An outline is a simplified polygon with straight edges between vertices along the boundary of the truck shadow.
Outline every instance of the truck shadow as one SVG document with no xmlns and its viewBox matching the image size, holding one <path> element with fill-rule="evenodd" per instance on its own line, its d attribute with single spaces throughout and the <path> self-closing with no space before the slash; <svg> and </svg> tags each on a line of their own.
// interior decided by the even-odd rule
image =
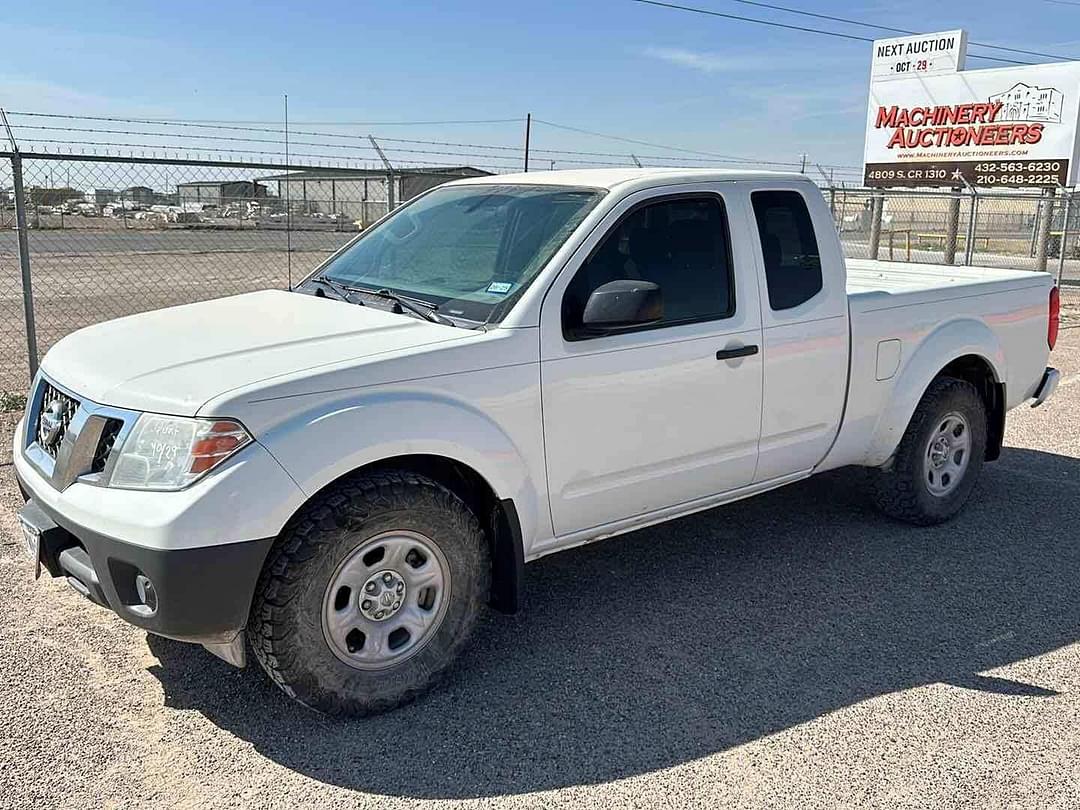
<svg viewBox="0 0 1080 810">
<path fill-rule="evenodd" d="M 838 471 L 774 493 L 541 561 L 528 567 L 526 611 L 518 617 L 486 616 L 465 659 L 435 692 L 406 708 L 354 723 L 324 719 L 286 700 L 255 665 L 237 672 L 200 649 L 151 638 L 168 706 L 197 710 L 275 762 L 327 783 L 382 794 L 429 798 L 497 796 L 609 781 L 683 763 L 777 732 L 877 695 L 935 682 L 994 693 L 993 700 L 1054 696 L 1053 690 L 987 674 L 987 670 L 1061 647 L 1080 639 L 1080 600 L 1075 582 L 1080 565 L 1080 459 L 1008 448 L 999 463 L 987 467 L 969 509 L 955 523 L 921 530 L 890 522 L 871 511 L 859 470 Z"/>
</svg>

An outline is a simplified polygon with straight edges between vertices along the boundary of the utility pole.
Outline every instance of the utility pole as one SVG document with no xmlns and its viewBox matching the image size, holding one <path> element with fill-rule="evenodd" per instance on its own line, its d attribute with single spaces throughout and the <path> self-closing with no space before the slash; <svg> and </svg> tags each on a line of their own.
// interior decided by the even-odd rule
<svg viewBox="0 0 1080 810">
<path fill-rule="evenodd" d="M 524 172 L 528 172 L 529 168 L 531 125 L 531 112 L 527 114 L 525 131 L 524 152 Z"/>
</svg>

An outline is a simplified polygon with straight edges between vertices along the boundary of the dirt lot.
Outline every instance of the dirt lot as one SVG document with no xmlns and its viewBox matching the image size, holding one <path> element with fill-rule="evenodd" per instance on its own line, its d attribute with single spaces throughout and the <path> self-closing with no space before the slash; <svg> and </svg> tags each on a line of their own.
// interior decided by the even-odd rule
<svg viewBox="0 0 1080 810">
<path fill-rule="evenodd" d="M 986 469 L 967 512 L 949 526 L 920 530 L 886 521 L 867 506 L 860 471 L 840 471 L 761 497 L 541 561 L 528 567 L 526 612 L 515 618 L 488 615 L 464 660 L 438 690 L 409 707 L 365 722 L 331 722 L 289 703 L 257 668 L 236 671 L 198 648 L 147 637 L 53 579 L 33 582 L 15 534 L 14 510 L 19 502 L 8 455 L 0 458 L 0 803 L 7 807 L 259 806 L 382 807 L 428 805 L 572 807 L 657 806 L 1079 806 L 1080 802 L 1080 543 L 1080 330 L 1066 330 L 1052 361 L 1066 373 L 1057 397 L 1042 409 L 1013 412 L 1002 459 Z M 13 417 L 2 421 L 7 443 Z"/>
<path fill-rule="evenodd" d="M 170 231 L 136 230 L 112 232 L 76 232 L 70 231 L 31 232 L 32 271 L 39 350 L 42 355 L 54 342 L 78 328 L 128 314 L 254 290 L 286 287 L 290 278 L 300 278 L 355 234 L 328 232 L 294 232 L 291 255 L 287 250 L 286 235 L 281 231 Z M 22 290 L 14 234 L 0 231 L 0 391 L 25 391 L 28 378 L 25 339 Z"/>
</svg>

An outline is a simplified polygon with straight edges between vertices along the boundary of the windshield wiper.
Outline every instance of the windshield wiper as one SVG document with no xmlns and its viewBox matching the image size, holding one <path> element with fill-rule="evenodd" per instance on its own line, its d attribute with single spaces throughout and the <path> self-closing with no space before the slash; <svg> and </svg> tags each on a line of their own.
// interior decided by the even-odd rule
<svg viewBox="0 0 1080 810">
<path fill-rule="evenodd" d="M 363 301 L 353 301 L 351 297 L 353 290 L 348 287 L 325 276 L 320 275 L 308 279 L 309 282 L 319 284 L 333 292 L 337 298 L 343 301 L 363 305 Z"/>
<path fill-rule="evenodd" d="M 350 291 L 377 296 L 393 301 L 399 309 L 405 309 L 428 321 L 445 325 L 458 326 L 452 320 L 438 313 L 438 305 L 421 299 L 413 299 L 398 294 L 387 288 L 373 290 L 354 287 L 348 287 Z M 426 311 L 416 304 L 427 307 Z"/>
</svg>

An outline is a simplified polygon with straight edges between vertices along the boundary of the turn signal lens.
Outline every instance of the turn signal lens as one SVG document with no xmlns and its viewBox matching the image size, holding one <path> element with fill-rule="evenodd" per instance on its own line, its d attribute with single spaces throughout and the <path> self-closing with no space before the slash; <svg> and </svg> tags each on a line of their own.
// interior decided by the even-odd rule
<svg viewBox="0 0 1080 810">
<path fill-rule="evenodd" d="M 1055 286 L 1050 289 L 1049 299 L 1048 335 L 1047 338 L 1048 346 L 1052 351 L 1055 347 L 1058 336 L 1060 324 L 1060 294 L 1058 286 Z"/>
<path fill-rule="evenodd" d="M 125 440 L 109 480 L 109 487 L 160 490 L 176 490 L 187 487 L 253 440 L 241 424 L 232 420 L 199 419 L 151 414 L 142 414 Z"/>
</svg>

